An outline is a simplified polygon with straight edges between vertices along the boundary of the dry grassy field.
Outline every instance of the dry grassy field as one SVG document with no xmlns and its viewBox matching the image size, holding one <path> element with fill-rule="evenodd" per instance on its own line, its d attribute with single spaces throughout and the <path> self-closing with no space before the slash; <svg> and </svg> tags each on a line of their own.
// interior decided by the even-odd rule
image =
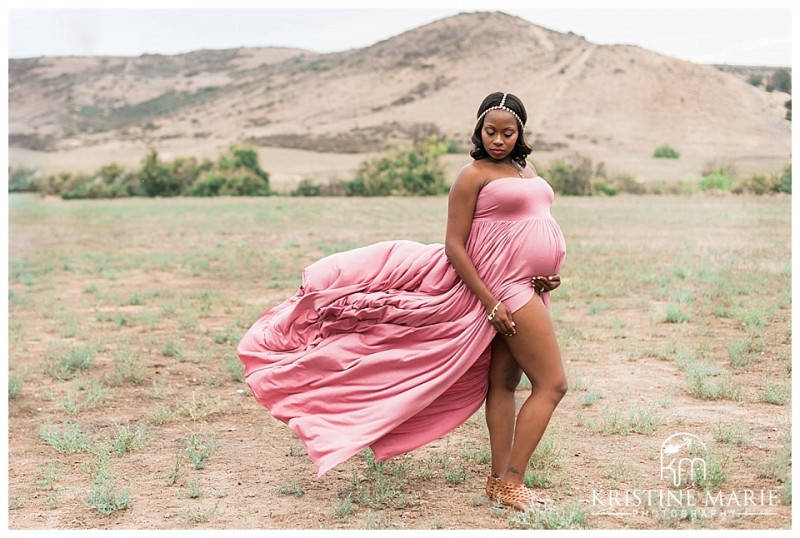
<svg viewBox="0 0 800 538">
<path fill-rule="evenodd" d="M 9 419 L 8 517 L 10 529 L 340 529 L 675 528 L 782 529 L 791 528 L 791 198 L 736 196 L 557 198 L 552 211 L 562 226 L 569 247 L 561 287 L 553 293 L 551 310 L 571 385 L 528 469 L 528 482 L 555 500 L 552 506 L 519 514 L 490 502 L 483 493 L 489 454 L 487 432 L 480 412 L 451 434 L 404 457 L 377 464 L 366 451 L 319 479 L 297 438 L 250 397 L 233 347 L 261 311 L 294 293 L 303 267 L 329 253 L 386 239 L 444 240 L 446 198 L 348 199 L 248 198 L 72 201 L 11 194 L 9 201 Z M 693 440 L 692 459 L 705 472 L 675 486 L 664 475 L 663 454 Z"/>
</svg>

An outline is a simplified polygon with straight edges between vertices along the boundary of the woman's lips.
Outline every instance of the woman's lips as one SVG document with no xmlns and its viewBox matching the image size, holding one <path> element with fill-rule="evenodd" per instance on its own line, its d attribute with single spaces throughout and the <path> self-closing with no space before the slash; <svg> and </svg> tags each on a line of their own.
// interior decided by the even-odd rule
<svg viewBox="0 0 800 538">
<path fill-rule="evenodd" d="M 505 153 L 505 150 L 501 148 L 494 148 L 490 149 L 490 152 L 495 155 L 501 155 Z"/>
</svg>

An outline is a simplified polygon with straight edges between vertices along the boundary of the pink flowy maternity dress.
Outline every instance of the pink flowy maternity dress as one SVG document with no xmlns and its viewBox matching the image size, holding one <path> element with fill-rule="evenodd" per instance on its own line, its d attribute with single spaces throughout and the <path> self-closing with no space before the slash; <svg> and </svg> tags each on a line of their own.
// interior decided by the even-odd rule
<svg viewBox="0 0 800 538">
<path fill-rule="evenodd" d="M 484 307 L 457 274 L 445 254 L 444 245 L 400 240 L 383 242 L 332 255 L 308 266 L 303 272 L 301 286 L 294 296 L 263 313 L 241 340 L 236 350 L 245 367 L 246 381 L 256 400 L 287 425 L 304 443 L 321 476 L 368 446 L 380 461 L 413 450 L 450 432 L 480 408 L 487 393 L 491 340 L 498 334 L 487 320 Z M 542 177 L 491 180 L 479 193 L 466 249 L 487 287 L 514 312 L 535 297 L 531 276 L 558 274 L 566 252 L 561 230 L 549 211 L 555 193 Z"/>
</svg>

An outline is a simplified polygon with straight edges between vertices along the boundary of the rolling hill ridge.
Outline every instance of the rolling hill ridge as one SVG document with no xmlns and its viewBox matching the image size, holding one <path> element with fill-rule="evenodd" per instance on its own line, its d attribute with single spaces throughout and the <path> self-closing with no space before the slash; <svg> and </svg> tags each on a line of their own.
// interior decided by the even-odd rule
<svg viewBox="0 0 800 538">
<path fill-rule="evenodd" d="M 442 19 L 364 48 L 324 54 L 304 50 L 271 47 L 197 51 L 174 56 L 146 55 L 135 57 L 44 57 L 9 61 L 9 142 L 12 161 L 15 149 L 37 152 L 70 152 L 121 144 L 132 147 L 161 146 L 206 154 L 238 141 L 262 147 L 292 148 L 333 153 L 377 152 L 387 144 L 436 133 L 466 144 L 473 126 L 477 105 L 491 91 L 508 91 L 523 98 L 530 118 L 526 127 L 538 153 L 580 152 L 611 163 L 650 158 L 656 146 L 668 144 L 693 161 L 749 159 L 775 162 L 791 158 L 791 123 L 784 118 L 787 93 L 768 92 L 716 67 L 685 62 L 630 45 L 597 45 L 571 33 L 558 33 L 501 12 L 476 12 Z"/>
</svg>

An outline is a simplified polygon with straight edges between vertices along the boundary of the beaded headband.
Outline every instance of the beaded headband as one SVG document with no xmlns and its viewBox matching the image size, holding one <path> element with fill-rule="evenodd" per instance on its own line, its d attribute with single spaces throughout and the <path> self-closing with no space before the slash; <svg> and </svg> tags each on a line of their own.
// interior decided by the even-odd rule
<svg viewBox="0 0 800 538">
<path fill-rule="evenodd" d="M 477 120 L 478 124 L 488 112 L 495 110 L 502 110 L 511 113 L 516 119 L 520 125 L 524 126 L 524 122 L 520 118 L 513 110 L 505 105 L 507 93 L 503 93 L 501 101 L 499 105 L 488 108 L 482 113 L 478 116 Z"/>
</svg>

